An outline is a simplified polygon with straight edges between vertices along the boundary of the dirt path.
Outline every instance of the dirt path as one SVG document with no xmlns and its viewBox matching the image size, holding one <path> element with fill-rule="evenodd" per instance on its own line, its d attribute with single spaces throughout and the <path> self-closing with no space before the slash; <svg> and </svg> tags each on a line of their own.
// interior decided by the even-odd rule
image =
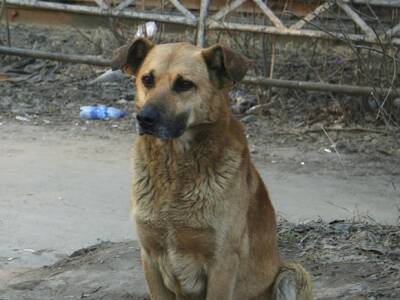
<svg viewBox="0 0 400 300">
<path fill-rule="evenodd" d="M 400 284 L 398 280 L 400 271 L 400 235 L 397 227 L 340 222 L 329 224 L 322 222 L 310 222 L 306 224 L 297 225 L 281 222 L 279 226 L 279 245 L 284 259 L 300 261 L 312 274 L 316 299 L 325 300 L 346 299 L 353 300 L 400 299 Z M 116 243 L 103 242 L 87 248 L 81 249 L 52 265 L 34 269 L 0 269 L 0 294 L 2 300 L 52 300 L 56 299 L 129 300 L 141 300 L 148 299 L 140 259 L 138 241 Z"/>
<path fill-rule="evenodd" d="M 0 127 L 0 164 L 1 168 L 0 177 L 1 192 L 0 199 L 0 267 L 10 268 L 39 266 L 51 263 L 79 249 L 103 241 L 119 242 L 136 238 L 128 215 L 129 200 L 130 170 L 129 155 L 132 142 L 135 137 L 133 133 L 110 131 L 93 127 L 52 128 L 51 126 L 34 126 L 6 121 Z M 360 218 L 368 216 L 381 223 L 395 224 L 399 215 L 397 208 L 400 202 L 399 191 L 395 189 L 400 185 L 400 177 L 395 182 L 392 176 L 374 175 L 344 177 L 341 171 L 321 175 L 317 170 L 313 171 L 300 165 L 295 171 L 287 170 L 288 154 L 294 149 L 287 149 L 286 153 L 281 151 L 273 163 L 256 159 L 256 163 L 269 189 L 275 206 L 279 214 L 291 222 L 296 222 L 319 218 L 326 220 Z"/>
</svg>

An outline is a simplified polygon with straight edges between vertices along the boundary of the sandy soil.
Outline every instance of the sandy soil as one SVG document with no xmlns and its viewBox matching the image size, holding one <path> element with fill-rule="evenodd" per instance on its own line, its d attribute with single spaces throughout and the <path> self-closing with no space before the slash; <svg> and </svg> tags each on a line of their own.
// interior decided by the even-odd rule
<svg viewBox="0 0 400 300">
<path fill-rule="evenodd" d="M 0 237 L 0 265 L 40 265 L 54 261 L 61 256 L 91 245 L 97 242 L 107 240 L 116 242 L 136 238 L 129 219 L 130 169 L 129 153 L 136 134 L 132 131 L 123 132 L 100 130 L 95 122 L 88 124 L 83 131 L 81 127 L 61 128 L 34 126 L 6 121 L 1 126 L 0 164 L 2 168 L 0 179 L 2 188 L 0 217 L 2 230 Z M 293 223 L 321 218 L 325 221 L 369 218 L 382 224 L 396 225 L 399 215 L 398 206 L 400 202 L 398 188 L 400 184 L 399 177 L 384 175 L 347 176 L 343 171 L 326 170 L 308 167 L 314 161 L 323 164 L 332 154 L 319 157 L 318 151 L 302 158 L 304 166 L 293 157 L 297 155 L 298 149 L 269 147 L 268 151 L 275 153 L 273 162 L 263 160 L 259 157 L 255 157 L 256 164 L 269 189 L 278 214 Z M 296 165 L 294 172 L 286 167 L 291 164 Z"/>
<path fill-rule="evenodd" d="M 106 122 L 88 122 L 83 126 L 39 126 L 2 118 L 0 128 L 0 164 L 2 168 L 0 179 L 2 192 L 0 198 L 0 293 L 4 299 L 142 299 L 146 294 L 136 243 L 128 241 L 137 239 L 129 217 L 130 149 L 136 134 L 132 131 L 109 128 Z M 271 145 L 254 153 L 254 160 L 268 187 L 278 214 L 292 223 L 281 220 L 280 231 L 280 242 L 283 256 L 303 261 L 315 277 L 318 299 L 368 299 L 380 295 L 379 299 L 396 299 L 400 294 L 400 288 L 395 279 L 400 273 L 400 257 L 397 250 L 400 240 L 398 228 L 380 224 L 397 225 L 399 214 L 399 177 L 386 174 L 349 175 L 341 168 L 331 167 L 337 159 L 330 153 L 309 152 L 298 161 L 298 147 Z M 250 137 L 250 146 L 254 148 L 259 139 Z M 363 162 L 358 162 L 359 169 L 351 173 L 361 172 L 365 167 Z M 263 159 L 268 152 L 272 155 L 273 161 Z M 379 222 L 379 225 L 366 225 L 364 221 Z M 352 159 L 344 154 L 342 158 L 344 162 Z M 322 219 L 317 224 L 313 219 Z"/>
<path fill-rule="evenodd" d="M 279 227 L 281 252 L 284 258 L 299 260 L 312 273 L 316 299 L 332 300 L 337 299 L 400 299 L 400 284 L 398 280 L 400 269 L 400 254 L 398 250 L 400 236 L 397 227 L 379 226 L 341 222 L 328 224 L 323 222 L 294 225 L 282 222 Z M 148 299 L 140 261 L 139 246 L 136 241 L 116 243 L 104 242 L 78 251 L 50 266 L 36 269 L 25 269 L 17 268 L 0 270 L 0 292 L 3 299 L 49 300 L 54 299 L 106 299 L 131 300 Z"/>
</svg>

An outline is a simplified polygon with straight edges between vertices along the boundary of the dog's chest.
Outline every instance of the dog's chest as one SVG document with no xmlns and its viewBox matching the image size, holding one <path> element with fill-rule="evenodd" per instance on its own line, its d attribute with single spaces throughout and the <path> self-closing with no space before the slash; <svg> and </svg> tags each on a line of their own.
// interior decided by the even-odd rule
<svg viewBox="0 0 400 300">
<path fill-rule="evenodd" d="M 190 163 L 177 166 L 173 165 L 162 165 L 162 163 L 154 162 L 146 164 L 141 161 L 136 161 L 134 165 L 132 203 L 132 207 L 136 218 L 138 218 L 142 221 L 165 227 L 170 223 L 185 225 L 191 227 L 200 228 L 212 224 L 218 208 L 230 187 L 236 169 L 228 165 L 220 167 L 210 166 L 199 166 L 194 163 Z"/>
<path fill-rule="evenodd" d="M 217 243 L 215 227 L 216 221 L 224 211 L 223 204 L 233 178 L 237 173 L 239 166 L 238 160 L 229 158 L 219 167 L 212 165 L 205 167 L 200 164 L 189 162 L 179 165 L 168 164 L 168 159 L 160 156 L 157 160 L 145 163 L 143 159 L 138 158 L 134 159 L 134 170 L 132 207 L 137 226 L 140 241 L 144 249 L 151 254 L 152 259 L 156 259 L 165 283 L 171 290 L 185 294 L 201 295 L 204 291 L 206 284 L 206 272 L 208 263 L 212 260 Z"/>
</svg>

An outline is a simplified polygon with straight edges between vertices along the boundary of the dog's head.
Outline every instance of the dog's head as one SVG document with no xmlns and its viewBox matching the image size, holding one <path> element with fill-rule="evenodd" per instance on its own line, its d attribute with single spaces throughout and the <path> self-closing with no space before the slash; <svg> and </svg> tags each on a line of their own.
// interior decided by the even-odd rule
<svg viewBox="0 0 400 300">
<path fill-rule="evenodd" d="M 173 139 L 182 135 L 187 129 L 204 124 L 216 122 L 220 116 L 220 112 L 227 109 L 226 97 L 222 97 L 221 93 L 226 91 L 243 78 L 247 70 L 247 61 L 230 50 L 218 45 L 206 49 L 202 49 L 186 43 L 165 44 L 155 45 L 145 39 L 140 38 L 120 49 L 114 59 L 114 66 L 122 69 L 127 73 L 135 75 L 137 92 L 136 97 L 136 104 L 138 131 L 140 135 L 148 134 L 164 140 Z"/>
</svg>

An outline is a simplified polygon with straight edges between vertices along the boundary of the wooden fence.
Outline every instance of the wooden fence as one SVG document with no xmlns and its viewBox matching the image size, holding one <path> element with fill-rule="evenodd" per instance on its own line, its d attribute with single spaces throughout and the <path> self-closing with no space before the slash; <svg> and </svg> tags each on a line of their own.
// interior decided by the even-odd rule
<svg viewBox="0 0 400 300">
<path fill-rule="evenodd" d="M 373 46 L 378 45 L 389 45 L 396 48 L 400 46 L 400 0 L 328 0 L 324 1 L 312 0 L 308 1 L 292 0 L 233 0 L 229 1 L 217 0 L 203 0 L 199 1 L 189 0 L 140 1 L 136 0 L 84 0 L 67 2 L 30 0 L 2 0 L 6 8 L 10 10 L 18 8 L 48 12 L 60 12 L 74 14 L 140 20 L 151 20 L 156 22 L 182 25 L 196 29 L 197 34 L 196 41 L 197 45 L 205 46 L 208 31 L 221 30 L 255 33 L 277 36 L 300 37 L 310 39 L 321 39 L 341 41 Z M 340 13 L 349 22 L 353 25 L 354 30 L 349 32 L 323 29 L 316 21 L 329 14 L 333 10 Z M 378 31 L 365 16 L 361 11 L 372 7 L 387 10 L 391 16 L 391 21 L 381 23 Z M 279 83 L 263 78 L 252 78 L 249 83 L 318 90 L 325 89 L 317 83 L 303 84 Z M 22 55 L 23 49 L 0 47 L 0 54 L 17 55 Z M 48 54 L 47 59 L 67 60 L 66 55 L 58 54 Z M 371 89 L 358 88 L 359 93 L 370 93 Z M 96 64 L 95 58 L 86 58 L 89 63 Z M 343 91 L 354 92 L 354 90 L 341 88 Z M 99 60 L 99 65 L 105 65 L 104 60 Z M 40 58 L 46 58 L 46 54 L 40 53 Z M 35 51 L 28 51 L 33 57 Z M 395 89 L 390 90 L 395 93 L 399 91 Z M 325 86 L 329 91 L 332 87 Z M 250 12 L 252 17 L 247 17 Z"/>
</svg>

